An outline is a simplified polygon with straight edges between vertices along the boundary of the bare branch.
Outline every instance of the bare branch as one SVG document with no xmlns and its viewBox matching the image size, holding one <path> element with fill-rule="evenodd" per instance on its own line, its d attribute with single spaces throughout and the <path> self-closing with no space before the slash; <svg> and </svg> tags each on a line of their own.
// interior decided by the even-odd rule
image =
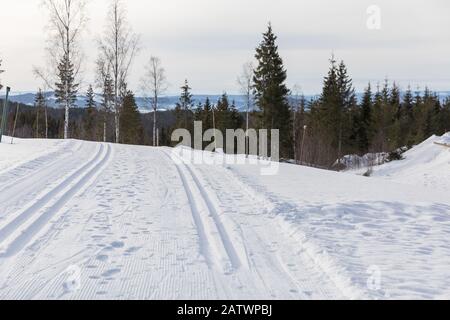
<svg viewBox="0 0 450 320">
<path fill-rule="evenodd" d="M 162 66 L 161 60 L 157 57 L 151 56 L 149 61 L 145 68 L 145 72 L 144 76 L 141 80 L 142 84 L 142 88 L 145 96 L 149 99 L 154 113 L 153 136 L 153 145 L 157 146 L 158 144 L 156 140 L 157 134 L 157 126 L 156 115 L 158 108 L 158 102 L 160 97 L 167 91 L 168 85 L 165 74 L 165 70 Z"/>
<path fill-rule="evenodd" d="M 114 89 L 115 103 L 114 101 L 115 112 L 116 142 L 119 142 L 119 107 L 119 95 L 120 89 L 127 81 L 128 75 L 133 62 L 139 50 L 139 44 L 140 40 L 138 35 L 134 34 L 126 19 L 126 10 L 121 0 L 111 0 L 111 3 L 103 36 L 98 40 L 99 56 L 99 60 L 102 66 L 98 72 L 101 77 L 102 71 L 108 69 L 112 77 L 114 84 Z"/>
</svg>

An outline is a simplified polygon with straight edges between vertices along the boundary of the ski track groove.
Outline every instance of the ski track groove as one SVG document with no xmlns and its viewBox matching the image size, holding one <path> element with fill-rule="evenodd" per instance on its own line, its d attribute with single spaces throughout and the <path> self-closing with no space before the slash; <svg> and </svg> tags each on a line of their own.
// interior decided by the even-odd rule
<svg viewBox="0 0 450 320">
<path fill-rule="evenodd" d="M 308 299 L 312 297 L 303 295 L 303 291 L 307 288 L 315 288 L 313 293 L 323 298 L 333 299 L 346 297 L 339 286 L 335 285 L 333 280 L 331 282 L 332 277 L 324 270 L 308 255 L 303 253 L 296 254 L 292 251 L 290 259 L 295 255 L 304 262 L 304 269 L 307 269 L 314 277 L 308 278 L 302 277 L 300 278 L 292 273 L 279 256 L 275 259 L 269 254 L 263 259 L 269 259 L 270 263 L 266 264 L 272 269 L 272 274 L 277 275 L 283 272 L 295 285 L 299 289 L 299 293 L 303 299 Z M 209 187 L 222 185 L 220 184 L 229 185 L 242 184 L 239 178 L 231 171 L 220 166 L 212 166 L 217 169 L 220 168 L 222 173 L 212 174 L 210 170 L 213 167 L 208 167 L 208 169 L 202 168 L 202 170 L 208 170 L 208 177 L 213 178 L 217 176 L 221 177 L 222 181 L 215 179 L 213 183 L 209 182 Z M 237 224 L 246 226 L 246 232 L 242 234 L 245 240 L 249 235 L 258 240 L 251 243 L 266 243 L 256 231 L 254 225 L 252 228 L 251 216 L 245 218 L 245 214 L 233 214 L 231 218 L 239 218 Z M 272 203 L 270 199 L 263 198 L 254 192 L 251 186 L 246 185 L 243 191 L 249 197 L 253 198 L 255 204 L 262 203 L 265 205 Z M 321 277 L 327 279 L 332 288 L 323 288 L 316 286 L 314 281 L 321 281 Z M 266 288 L 270 288 L 265 283 L 264 279 L 257 268 L 252 268 L 259 276 Z M 254 266 L 256 258 L 262 258 L 257 255 L 249 258 Z M 260 208 L 261 213 L 267 213 L 265 207 Z M 226 201 L 235 204 L 231 198 Z M 301 249 L 301 242 L 296 245 Z M 280 282 L 287 278 L 280 277 Z M 275 268 L 276 265 L 280 265 L 280 269 Z M 227 189 L 221 188 L 222 192 Z M 227 184 L 223 180 L 228 180 Z M 252 207 L 252 212 L 256 209 Z M 275 220 L 271 223 L 277 223 Z M 271 217 L 266 214 L 265 216 Z"/>
<path fill-rule="evenodd" d="M 1 227 L 0 232 L 0 243 L 4 241 L 12 233 L 25 222 L 35 213 L 42 208 L 49 202 L 51 201 L 53 197 L 60 193 L 64 188 L 77 178 L 78 175 L 82 173 L 93 163 L 97 160 L 98 155 L 100 155 L 103 149 L 102 145 L 94 156 L 89 161 L 66 177 L 54 187 L 48 191 L 46 191 L 44 195 L 39 195 L 29 207 L 22 211 L 19 211 L 12 214 L 13 218 L 9 218 L 8 220 L 11 220 Z"/>
<path fill-rule="evenodd" d="M 57 163 L 75 154 L 85 143 L 81 141 L 76 142 L 75 149 L 72 141 L 63 146 L 62 148 L 26 162 L 18 165 L 17 167 L 12 168 L 0 173 L 0 181 L 2 181 L 2 185 L 0 188 L 0 193 L 10 188 L 12 185 L 17 184 L 23 181 L 28 181 L 32 176 L 41 174 L 42 170 L 51 168 Z"/>
<path fill-rule="evenodd" d="M 76 171 L 81 164 L 85 163 L 92 158 L 84 155 L 77 157 L 66 157 L 60 158 L 53 166 L 45 167 L 41 170 L 38 168 L 30 172 L 26 177 L 22 177 L 8 184 L 3 192 L 0 192 L 0 202 L 2 202 L 2 206 L 0 214 L 0 230 L 11 222 L 19 212 L 20 212 L 36 203 L 36 199 L 43 197 L 51 190 L 64 181 Z M 79 145 L 88 147 L 83 151 L 89 154 L 96 149 L 94 144 L 83 143 Z M 2 236 L 0 231 L 0 243 L 2 240 Z M 74 155 L 77 150 L 74 150 Z"/>
<path fill-rule="evenodd" d="M 205 257 L 211 262 L 212 258 L 208 256 L 212 253 L 203 246 L 208 243 L 216 243 L 216 250 L 220 251 L 225 250 L 227 260 L 226 265 L 221 266 L 227 274 L 240 268 L 242 264 L 231 241 L 225 228 L 221 222 L 216 209 L 209 197 L 203 188 L 195 174 L 185 162 L 183 159 L 179 158 L 179 163 L 177 163 L 171 159 L 170 155 L 163 151 L 166 156 L 171 160 L 177 168 L 190 203 L 194 219 L 199 233 L 200 243 L 203 252 L 208 252 Z M 201 214 L 199 201 L 205 202 L 203 206 L 207 211 L 206 216 Z M 210 229 L 217 229 L 218 236 L 216 241 L 207 235 L 216 234 L 215 230 Z M 195 198 L 193 189 L 198 191 L 196 192 L 200 195 L 201 199 Z M 212 222 L 212 228 L 205 225 L 208 220 Z M 190 178 L 192 182 L 188 182 Z M 217 239 L 220 243 L 217 243 Z"/>
<path fill-rule="evenodd" d="M 101 143 L 101 146 L 93 158 L 76 171 L 41 198 L 24 211 L 20 213 L 9 223 L 0 230 L 0 241 L 3 242 L 9 237 L 13 235 L 22 225 L 30 220 L 44 208 L 44 211 L 28 226 L 16 237 L 9 243 L 4 253 L 0 254 L 0 259 L 10 257 L 16 254 L 26 246 L 29 242 L 45 225 L 79 190 L 85 184 L 96 174 L 107 161 L 111 153 L 111 148 L 108 144 L 104 153 L 105 145 Z M 60 196 L 59 193 L 67 187 L 70 188 Z M 49 209 L 44 207 L 53 201 Z M 96 159 L 103 153 L 101 160 Z"/>
</svg>

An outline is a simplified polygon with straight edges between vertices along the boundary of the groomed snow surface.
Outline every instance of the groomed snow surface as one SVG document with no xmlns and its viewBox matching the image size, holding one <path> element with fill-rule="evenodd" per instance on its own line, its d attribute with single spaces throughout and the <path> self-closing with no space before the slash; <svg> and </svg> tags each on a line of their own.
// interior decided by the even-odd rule
<svg viewBox="0 0 450 320">
<path fill-rule="evenodd" d="M 406 153 L 406 159 L 375 168 L 374 177 L 368 178 L 349 173 L 338 173 L 280 163 L 279 173 L 271 176 L 261 175 L 261 167 L 256 165 L 223 163 L 224 155 L 197 152 L 208 164 L 193 164 L 188 150 L 118 145 L 68 140 L 15 140 L 14 145 L 6 137 L 0 147 L 0 299 L 445 299 L 450 297 L 450 149 L 436 143 L 450 143 L 450 135 L 432 138 Z"/>
</svg>

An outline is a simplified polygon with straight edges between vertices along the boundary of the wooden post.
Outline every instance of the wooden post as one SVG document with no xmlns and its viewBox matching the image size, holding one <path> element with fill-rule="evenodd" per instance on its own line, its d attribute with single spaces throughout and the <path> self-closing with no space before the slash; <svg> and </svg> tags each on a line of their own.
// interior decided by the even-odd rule
<svg viewBox="0 0 450 320">
<path fill-rule="evenodd" d="M 15 132 L 17 121 L 18 116 L 19 112 L 19 103 L 17 103 L 16 108 L 16 112 L 13 128 L 11 140 L 11 144 L 13 144 L 13 140 L 15 135 Z"/>
<path fill-rule="evenodd" d="M 159 129 L 157 129 L 156 134 L 156 147 L 159 147 L 160 146 L 159 133 Z"/>
<path fill-rule="evenodd" d="M 217 144 L 216 131 L 215 114 L 215 108 L 213 105 L 212 109 L 213 121 L 214 139 L 215 148 L 214 152 L 217 152 Z"/>
<path fill-rule="evenodd" d="M 3 108 L 2 119 L 0 129 L 0 144 L 2 140 L 2 138 L 6 130 L 7 119 L 8 113 L 8 102 L 10 90 L 10 87 L 7 87 L 6 90 L 6 96 L 4 101 Z"/>
<path fill-rule="evenodd" d="M 303 132 L 302 143 L 300 157 L 300 165 L 304 164 L 303 163 L 304 149 L 304 147 L 305 139 L 307 131 L 307 126 L 305 125 L 303 129 Z"/>
</svg>

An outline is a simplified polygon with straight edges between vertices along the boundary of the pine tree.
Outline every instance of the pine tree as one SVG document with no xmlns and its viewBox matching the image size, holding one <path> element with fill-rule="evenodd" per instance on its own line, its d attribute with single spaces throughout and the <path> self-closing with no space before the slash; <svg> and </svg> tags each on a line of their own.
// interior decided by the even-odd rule
<svg viewBox="0 0 450 320">
<path fill-rule="evenodd" d="M 285 83 L 287 76 L 286 70 L 284 68 L 283 61 L 278 52 L 278 47 L 276 44 L 277 37 L 274 35 L 271 24 L 269 22 L 267 32 L 263 34 L 263 39 L 256 51 L 255 59 L 259 62 L 253 76 L 255 101 L 261 112 L 260 117 L 260 127 L 268 130 L 275 129 L 280 129 L 280 150 L 281 156 L 290 157 L 292 152 L 292 145 L 291 114 L 288 101 L 289 91 Z"/>
<path fill-rule="evenodd" d="M 186 79 L 184 84 L 181 88 L 182 91 L 180 96 L 179 101 L 177 104 L 178 110 L 179 111 L 183 113 L 184 124 L 183 128 L 188 130 L 192 127 L 191 126 L 190 124 L 189 126 L 191 109 L 193 104 L 192 95 L 190 91 L 192 89 L 189 85 L 188 80 Z"/>
<path fill-rule="evenodd" d="M 438 117 L 438 128 L 440 134 L 443 134 L 447 132 L 450 132 L 450 98 L 446 98 L 444 102 Z"/>
<path fill-rule="evenodd" d="M 413 142 L 411 132 L 411 127 L 414 122 L 414 98 L 410 86 L 408 86 L 406 92 L 404 93 L 401 105 L 401 109 L 399 121 L 400 130 L 401 134 L 400 145 L 411 145 Z"/>
<path fill-rule="evenodd" d="M 91 84 L 88 88 L 86 95 L 86 105 L 85 103 L 86 110 L 86 114 L 83 120 L 84 120 L 84 129 L 86 136 L 85 138 L 89 140 L 96 140 L 96 106 L 94 90 Z"/>
<path fill-rule="evenodd" d="M 413 118 L 413 106 L 414 100 L 410 86 L 409 85 L 403 97 L 402 107 L 404 115 L 402 116 L 405 116 L 410 120 L 414 119 Z"/>
<path fill-rule="evenodd" d="M 96 108 L 95 95 L 92 85 L 89 85 L 86 95 L 86 103 L 85 105 L 87 109 L 94 109 Z"/>
<path fill-rule="evenodd" d="M 344 146 L 352 147 L 352 149 L 357 148 L 357 130 L 355 130 L 358 126 L 357 122 L 359 121 L 357 102 L 352 80 L 348 74 L 347 68 L 344 62 L 341 61 L 337 72 L 338 86 L 339 94 L 340 92 L 338 111 L 337 117 L 339 122 L 338 149 L 338 159 L 340 159 L 343 155 Z M 348 150 L 353 151 L 355 150 Z"/>
<path fill-rule="evenodd" d="M 236 105 L 235 101 L 233 100 L 231 105 L 230 107 L 231 117 L 232 129 L 236 129 L 235 130 L 243 127 L 244 121 L 244 120 L 241 114 L 237 108 Z"/>
<path fill-rule="evenodd" d="M 404 135 L 399 121 L 402 115 L 402 111 L 401 96 L 400 89 L 395 82 L 394 82 L 390 91 L 389 96 L 389 106 L 392 111 L 393 116 L 392 123 L 391 134 L 391 138 L 395 145 L 403 144 L 402 143 L 404 140 Z"/>
<path fill-rule="evenodd" d="M 140 114 L 138 108 L 136 104 L 135 97 L 132 91 L 127 91 L 127 93 L 123 96 L 123 100 L 121 110 L 120 133 L 121 131 L 120 142 L 124 144 L 141 144 L 143 141 L 143 131 L 141 119 Z"/>
<path fill-rule="evenodd" d="M 70 108 L 74 107 L 77 99 L 76 95 L 78 91 L 78 85 L 75 81 L 74 74 L 74 67 L 72 63 L 68 54 L 65 53 L 58 66 L 58 82 L 55 84 L 56 88 L 55 90 L 56 102 L 65 108 L 64 131 L 64 139 L 68 139 L 69 135 L 69 114 Z"/>
<path fill-rule="evenodd" d="M 372 95 L 371 84 L 369 83 L 364 93 L 363 98 L 361 104 L 361 113 L 359 125 L 359 148 L 360 152 L 365 153 L 369 151 L 370 144 L 372 139 L 372 110 L 373 106 Z"/>
<path fill-rule="evenodd" d="M 213 128 L 212 106 L 210 100 L 208 96 L 203 106 L 201 120 L 203 123 L 203 128 L 205 131 Z"/>
<path fill-rule="evenodd" d="M 46 102 L 45 97 L 41 89 L 39 89 L 35 97 L 36 121 L 35 119 L 35 138 L 39 138 L 42 136 L 40 131 L 41 131 L 39 124 L 41 116 L 41 112 L 45 109 Z"/>
<path fill-rule="evenodd" d="M 103 117 L 103 125 L 102 132 L 103 142 L 107 142 L 107 128 L 109 120 L 115 101 L 114 83 L 109 73 L 107 73 L 103 79 L 102 90 L 102 95 L 101 110 Z"/>
<path fill-rule="evenodd" d="M 215 118 L 216 122 L 216 129 L 222 132 L 225 136 L 227 128 L 228 129 L 233 129 L 230 109 L 230 105 L 227 93 L 223 93 L 220 99 L 218 100 L 217 105 Z"/>
<path fill-rule="evenodd" d="M 344 61 L 337 65 L 334 56 L 332 56 L 328 73 L 324 80 L 323 90 L 314 113 L 314 132 L 319 135 L 320 142 L 325 145 L 322 149 L 321 161 L 323 165 L 330 165 L 342 157 L 345 151 L 353 152 L 358 146 L 358 124 L 359 118 L 356 98 L 351 78 L 349 76 Z"/>
</svg>

